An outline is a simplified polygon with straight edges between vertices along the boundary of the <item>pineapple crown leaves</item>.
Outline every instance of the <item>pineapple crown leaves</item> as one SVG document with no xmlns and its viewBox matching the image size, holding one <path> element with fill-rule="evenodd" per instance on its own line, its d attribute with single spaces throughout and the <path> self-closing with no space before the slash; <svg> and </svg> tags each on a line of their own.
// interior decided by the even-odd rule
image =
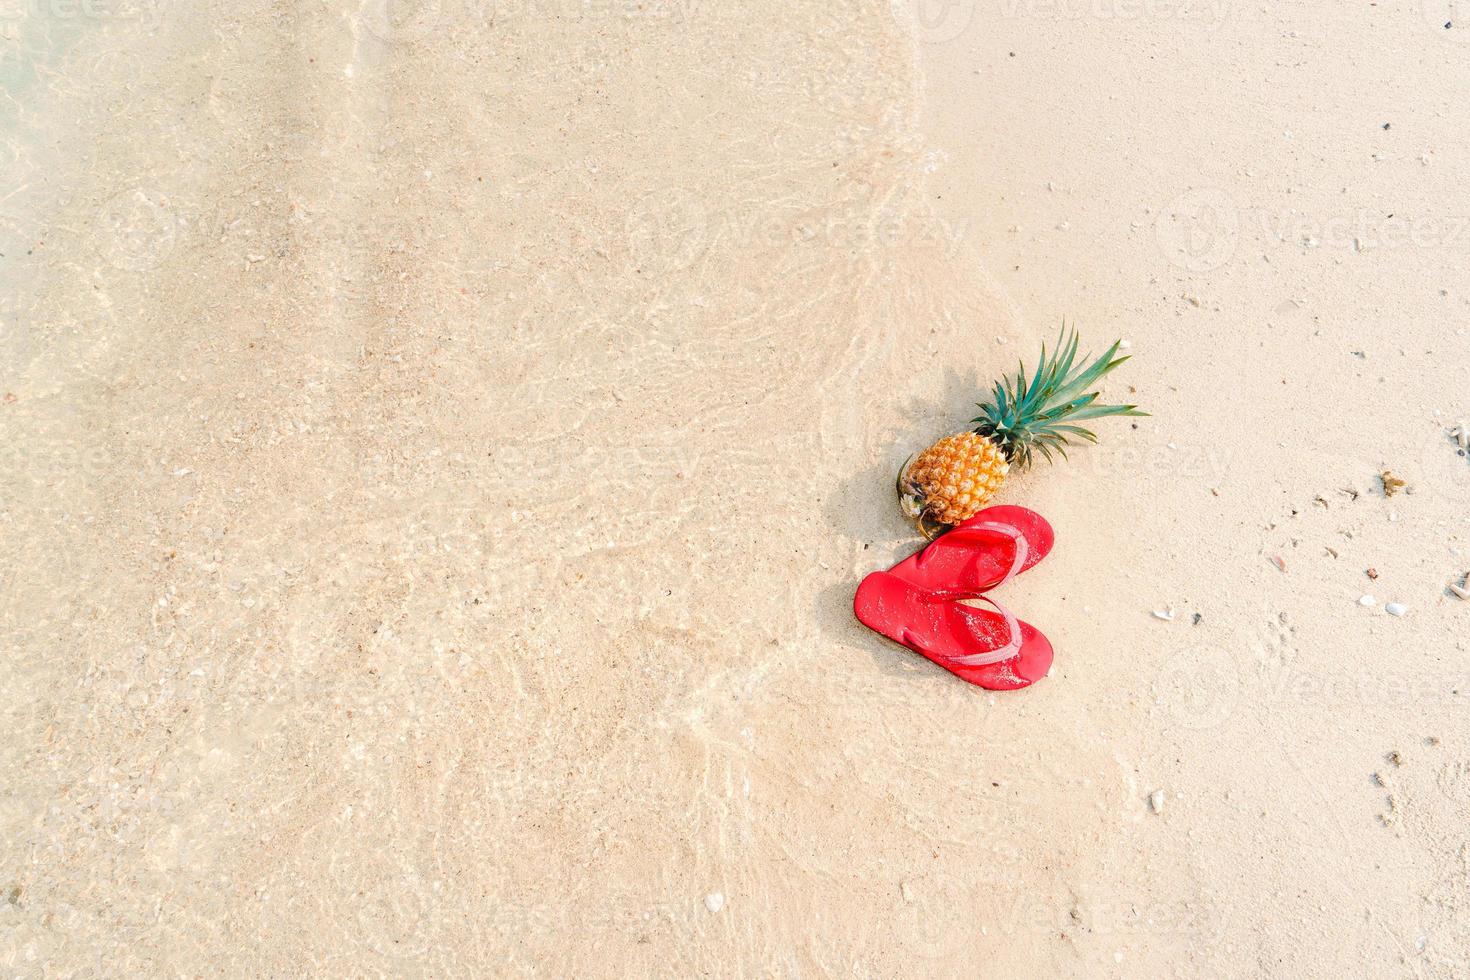
<svg viewBox="0 0 1470 980">
<path fill-rule="evenodd" d="M 1030 466 L 1037 451 L 1052 462 L 1054 452 L 1066 459 L 1066 447 L 1080 441 L 1097 442 L 1094 432 L 1074 423 L 1110 416 L 1145 416 L 1133 405 L 1098 405 L 1098 392 L 1087 390 L 1130 357 L 1116 357 L 1120 342 L 1115 342 L 1103 355 L 1088 363 L 1086 355 L 1077 363 L 1078 337 L 1075 329 L 1069 331 L 1064 323 L 1055 351 L 1049 357 L 1044 344 L 1035 370 L 1028 376 L 1024 364 L 1019 365 L 1017 373 L 994 383 L 991 401 L 979 403 L 981 414 L 972 420 L 976 433 L 996 439 L 1010 460 L 1023 469 Z"/>
</svg>

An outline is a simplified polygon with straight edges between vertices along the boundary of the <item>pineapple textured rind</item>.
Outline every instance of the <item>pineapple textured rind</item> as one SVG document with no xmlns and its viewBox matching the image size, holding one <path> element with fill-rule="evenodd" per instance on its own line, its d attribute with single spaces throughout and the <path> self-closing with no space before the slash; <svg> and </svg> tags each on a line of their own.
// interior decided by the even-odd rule
<svg viewBox="0 0 1470 980">
<path fill-rule="evenodd" d="M 924 516 L 938 524 L 953 525 L 965 520 L 986 506 L 999 490 L 1009 470 L 1009 464 L 1003 451 L 993 440 L 972 431 L 965 431 L 941 439 L 916 457 L 907 468 L 903 478 L 920 502 L 919 508 Z"/>
</svg>

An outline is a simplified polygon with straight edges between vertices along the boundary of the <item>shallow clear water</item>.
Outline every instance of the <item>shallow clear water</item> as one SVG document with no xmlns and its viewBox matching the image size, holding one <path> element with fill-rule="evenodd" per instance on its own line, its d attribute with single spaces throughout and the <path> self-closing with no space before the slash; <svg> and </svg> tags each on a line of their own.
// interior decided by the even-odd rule
<svg viewBox="0 0 1470 980">
<path fill-rule="evenodd" d="M 854 571 L 908 540 L 874 460 L 906 415 L 867 398 L 876 385 L 926 368 L 930 339 L 952 344 L 967 329 L 935 297 L 967 297 L 921 216 L 911 39 L 886 5 L 432 4 L 405 6 L 222 4 L 89 24 L 30 18 L 20 24 L 5 141 L 17 180 L 9 195 L 3 484 L 5 768 L 21 806 L 0 816 L 32 845 L 13 871 L 27 896 L 11 959 L 77 966 L 93 951 L 124 970 L 227 969 L 246 948 L 262 972 L 507 968 L 644 970 L 671 959 L 687 974 L 733 956 L 774 969 L 812 969 L 835 939 L 859 934 L 877 962 L 888 960 L 889 915 L 831 883 L 940 846 L 942 800 L 959 775 L 940 766 L 984 706 L 953 691 L 920 695 L 911 661 L 861 633 L 849 612 Z M 837 647 L 878 662 L 895 683 L 853 700 L 829 660 Z M 761 922 L 707 921 L 712 891 L 771 909 Z M 927 734 L 903 749 L 874 721 L 873 698 Z M 851 849 L 881 811 L 915 830 Z M 650 941 L 606 947 L 631 929 Z M 680 941 L 716 929 L 702 949 Z"/>
</svg>

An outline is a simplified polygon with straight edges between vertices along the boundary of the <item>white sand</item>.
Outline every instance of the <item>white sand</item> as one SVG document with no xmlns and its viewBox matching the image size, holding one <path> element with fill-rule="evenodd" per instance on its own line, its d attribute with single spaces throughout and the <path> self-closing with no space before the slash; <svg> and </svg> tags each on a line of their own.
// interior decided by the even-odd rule
<svg viewBox="0 0 1470 980">
<path fill-rule="evenodd" d="M 1470 15 L 1452 29 L 1413 5 L 1021 4 L 925 52 L 931 88 L 923 126 L 949 158 L 931 185 L 945 219 L 959 225 L 1020 315 L 986 365 L 1031 349 L 1066 315 L 1099 341 L 1127 336 L 1137 357 L 1118 372 L 1155 416 L 1130 435 L 1111 425 L 1099 449 L 1054 472 L 1036 473 L 1018 496 L 1052 518 L 1063 544 L 1050 562 L 1046 629 L 1059 646 L 1057 676 L 1027 704 L 1042 713 L 1048 755 L 1064 774 L 1096 780 L 1022 840 L 1027 890 L 1061 895 L 1082 909 L 1138 910 L 1110 933 L 1067 928 L 1017 961 L 1070 973 L 1104 973 L 1117 949 L 1124 975 L 1459 976 L 1470 959 L 1470 856 L 1464 833 L 1470 787 L 1464 719 L 1470 693 L 1469 606 L 1444 590 L 1470 567 L 1470 466 L 1445 436 L 1447 424 L 1470 414 L 1470 158 L 1465 157 L 1463 99 L 1470 81 Z M 1411 493 L 1384 500 L 1374 475 L 1387 466 L 1407 480 Z M 1129 819 L 1155 787 L 1169 796 L 1164 813 Z M 1035 744 L 1042 732 L 1030 719 L 1006 730 Z M 1384 614 L 1390 599 L 1410 607 L 1403 620 Z M 1172 623 L 1148 616 L 1162 606 L 1176 610 Z M 1078 855 L 1058 854 L 1055 843 L 1076 841 Z"/>
<path fill-rule="evenodd" d="M 1466 571 L 1470 469 L 1444 435 L 1468 404 L 1470 194 L 1462 132 L 1469 40 L 1416 6 L 951 5 L 913 21 L 878 4 L 430 0 L 423 3 L 112 5 L 83 16 L 34 0 L 7 10 L 0 196 L 1 685 L 8 738 L 1 742 L 0 964 L 15 975 L 189 974 L 626 975 L 1455 975 L 1470 947 L 1466 615 L 1444 586 Z M 987 696 L 861 629 L 850 616 L 856 580 L 914 547 L 891 493 L 903 457 L 966 420 L 977 384 L 1033 354 L 1066 315 L 1096 344 L 1127 335 L 1137 356 L 1107 386 L 1156 413 L 1150 420 L 1099 422 L 1103 445 L 1007 488 L 1057 525 L 1057 552 L 1010 589 L 1013 606 L 1056 644 L 1055 674 L 1023 694 Z M 1386 466 L 1414 491 L 1384 500 L 1374 476 Z"/>
</svg>

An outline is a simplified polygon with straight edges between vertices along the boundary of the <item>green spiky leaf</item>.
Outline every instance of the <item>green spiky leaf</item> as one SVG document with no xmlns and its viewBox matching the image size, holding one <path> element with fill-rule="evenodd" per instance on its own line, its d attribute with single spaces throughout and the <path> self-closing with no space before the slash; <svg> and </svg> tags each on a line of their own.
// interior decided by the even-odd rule
<svg viewBox="0 0 1470 980">
<path fill-rule="evenodd" d="M 1035 370 L 1028 376 L 1023 362 L 1014 376 L 1007 376 L 994 383 L 992 399 L 979 405 L 980 413 L 973 421 L 977 433 L 997 440 L 1011 461 L 1023 469 L 1031 465 L 1036 452 L 1051 462 L 1054 452 L 1066 459 L 1066 447 L 1079 441 L 1096 442 L 1095 433 L 1074 423 L 1111 416 L 1145 416 L 1133 405 L 1097 404 L 1098 392 L 1088 391 L 1109 373 L 1130 358 L 1116 356 L 1120 345 L 1117 341 L 1104 354 L 1090 362 L 1085 354 L 1078 365 L 1079 337 L 1064 324 L 1056 346 L 1049 356 L 1045 344 Z"/>
</svg>

